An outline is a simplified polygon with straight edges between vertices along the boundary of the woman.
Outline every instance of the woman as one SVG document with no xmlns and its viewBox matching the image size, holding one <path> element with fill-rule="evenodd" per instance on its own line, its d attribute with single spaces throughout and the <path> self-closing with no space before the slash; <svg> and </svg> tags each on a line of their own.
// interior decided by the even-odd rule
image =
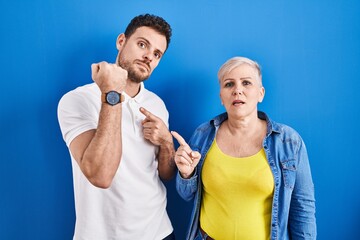
<svg viewBox="0 0 360 240">
<path fill-rule="evenodd" d="M 188 144 L 184 140 L 178 133 L 172 132 L 173 136 L 177 139 L 180 145 L 176 153 L 175 160 L 179 171 L 176 184 L 177 190 L 181 197 L 188 201 L 194 199 L 194 205 L 188 232 L 187 239 L 213 239 L 222 240 L 239 239 L 243 240 L 272 239 L 284 240 L 289 239 L 316 239 L 316 227 L 314 189 L 307 153 L 304 142 L 295 130 L 285 125 L 274 122 L 264 113 L 257 110 L 257 104 L 263 100 L 265 93 L 262 83 L 260 67 L 257 63 L 249 59 L 241 57 L 234 57 L 226 62 L 219 70 L 218 75 L 220 86 L 220 97 L 226 112 L 199 126 L 195 131 Z"/>
</svg>

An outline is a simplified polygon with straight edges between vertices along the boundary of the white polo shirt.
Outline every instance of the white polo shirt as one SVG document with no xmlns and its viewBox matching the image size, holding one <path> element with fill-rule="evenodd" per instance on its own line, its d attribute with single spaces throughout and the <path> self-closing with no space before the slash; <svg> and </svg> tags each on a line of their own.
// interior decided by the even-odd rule
<svg viewBox="0 0 360 240">
<path fill-rule="evenodd" d="M 89 182 L 80 169 L 75 159 L 71 156 L 72 162 L 76 216 L 76 222 L 74 240 L 107 240 L 114 239 L 161 240 L 173 231 L 172 226 L 166 211 L 166 189 L 158 175 L 158 163 L 156 157 L 158 148 L 143 138 L 141 121 L 146 117 L 138 110 L 143 107 L 160 118 L 168 125 L 168 112 L 163 102 L 158 96 L 144 88 L 141 83 L 141 89 L 137 96 L 130 98 L 126 93 L 122 108 L 122 141 L 123 151 L 121 161 L 110 188 L 106 189 L 97 188 Z M 58 118 L 63 137 L 68 147 L 74 138 L 85 131 L 97 128 L 101 103 L 101 92 L 96 84 L 92 83 L 75 89 L 64 95 L 58 104 Z"/>
</svg>

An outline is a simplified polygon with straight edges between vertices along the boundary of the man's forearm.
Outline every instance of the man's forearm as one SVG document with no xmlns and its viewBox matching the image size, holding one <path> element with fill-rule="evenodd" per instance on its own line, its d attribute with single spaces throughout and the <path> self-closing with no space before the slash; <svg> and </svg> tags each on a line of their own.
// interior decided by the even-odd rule
<svg viewBox="0 0 360 240">
<path fill-rule="evenodd" d="M 119 104 L 112 106 L 103 103 L 102 106 L 99 117 L 98 127 L 93 138 L 86 149 L 80 164 L 82 170 L 92 184 L 99 187 L 105 188 L 109 187 L 120 163 L 122 152 L 121 127 L 121 114 L 122 106 Z"/>
<path fill-rule="evenodd" d="M 164 180 L 170 180 L 175 175 L 176 169 L 176 165 L 174 160 L 174 156 L 175 152 L 173 142 L 165 141 L 167 142 L 165 142 L 159 146 L 158 161 L 158 167 L 160 178 Z"/>
</svg>

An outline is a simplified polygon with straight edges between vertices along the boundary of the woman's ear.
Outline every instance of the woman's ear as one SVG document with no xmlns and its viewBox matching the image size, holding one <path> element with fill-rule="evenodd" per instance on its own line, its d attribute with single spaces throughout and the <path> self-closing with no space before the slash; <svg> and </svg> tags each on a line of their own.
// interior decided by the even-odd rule
<svg viewBox="0 0 360 240">
<path fill-rule="evenodd" d="M 263 100 L 265 95 L 265 88 L 263 87 L 261 87 L 260 92 L 260 96 L 258 101 L 260 104 Z"/>
</svg>

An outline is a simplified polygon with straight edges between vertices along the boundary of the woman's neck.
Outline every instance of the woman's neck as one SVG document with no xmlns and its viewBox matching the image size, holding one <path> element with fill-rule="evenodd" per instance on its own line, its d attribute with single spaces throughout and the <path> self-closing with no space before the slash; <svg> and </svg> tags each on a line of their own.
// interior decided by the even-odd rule
<svg viewBox="0 0 360 240">
<path fill-rule="evenodd" d="M 230 117 L 228 119 L 225 123 L 231 135 L 239 135 L 246 136 L 253 135 L 255 131 L 256 132 L 260 131 L 262 129 L 263 125 L 262 121 L 257 117 L 257 114 L 254 114 L 248 117 L 239 119 L 235 119 Z"/>
</svg>

